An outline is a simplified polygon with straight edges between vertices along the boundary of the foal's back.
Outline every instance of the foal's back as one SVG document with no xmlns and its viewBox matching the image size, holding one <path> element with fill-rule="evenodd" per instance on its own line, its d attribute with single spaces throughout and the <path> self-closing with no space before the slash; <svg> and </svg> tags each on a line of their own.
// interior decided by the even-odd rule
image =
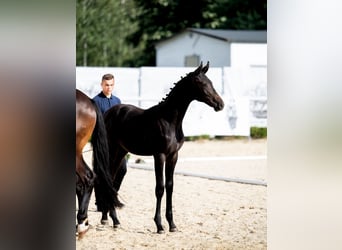
<svg viewBox="0 0 342 250">
<path fill-rule="evenodd" d="M 155 106 L 148 109 L 142 109 L 133 105 L 127 104 L 121 104 L 113 107 L 105 113 L 105 121 L 107 129 L 108 139 L 112 146 L 118 145 L 123 149 L 128 152 L 139 155 L 154 155 L 160 153 L 167 153 L 170 151 L 178 150 L 183 143 L 183 138 L 178 141 L 176 134 L 176 126 L 168 121 L 164 114 L 160 112 L 158 105 Z"/>
</svg>

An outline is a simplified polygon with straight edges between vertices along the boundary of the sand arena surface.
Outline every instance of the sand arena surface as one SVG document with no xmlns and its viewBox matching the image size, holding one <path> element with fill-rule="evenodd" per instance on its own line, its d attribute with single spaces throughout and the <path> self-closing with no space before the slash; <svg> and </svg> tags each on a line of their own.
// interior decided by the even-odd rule
<svg viewBox="0 0 342 250">
<path fill-rule="evenodd" d="M 96 212 L 94 194 L 91 199 L 88 214 L 91 227 L 82 240 L 76 240 L 76 249 L 267 249 L 267 215 L 266 204 L 267 187 L 263 186 L 243 184 L 179 175 L 174 175 L 173 212 L 174 220 L 179 231 L 174 233 L 168 232 L 168 224 L 165 217 L 165 193 L 162 202 L 162 219 L 166 234 L 156 234 L 156 227 L 153 220 L 156 201 L 154 194 L 155 184 L 154 172 L 128 167 L 128 171 L 119 192 L 121 201 L 125 202 L 125 207 L 117 211 L 122 228 L 114 229 L 110 220 L 110 226 L 104 226 L 100 224 L 101 213 Z M 266 140 L 243 140 L 209 140 L 190 142 L 186 142 L 179 152 L 179 161 L 176 166 L 176 170 L 210 175 L 263 181 L 267 182 L 266 161 L 267 144 Z M 128 165 L 132 165 L 138 159 L 144 160 L 143 165 L 152 166 L 152 157 L 142 157 L 131 154 Z M 91 151 L 84 154 L 86 162 L 91 162 Z M 255 159 L 247 159 L 243 156 L 265 156 Z"/>
</svg>

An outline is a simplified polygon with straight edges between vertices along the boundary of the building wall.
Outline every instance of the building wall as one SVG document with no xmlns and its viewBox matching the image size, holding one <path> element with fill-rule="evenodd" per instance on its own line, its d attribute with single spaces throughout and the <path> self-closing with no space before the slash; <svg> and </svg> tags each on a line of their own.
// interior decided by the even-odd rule
<svg viewBox="0 0 342 250">
<path fill-rule="evenodd" d="M 234 67 L 267 67 L 267 44 L 253 43 L 232 43 L 231 46 L 231 66 Z"/>
<path fill-rule="evenodd" d="M 210 66 L 215 67 L 230 66 L 230 44 L 226 42 L 216 39 L 215 39 L 195 33 L 185 32 L 181 34 L 160 44 L 156 48 L 156 63 L 158 67 L 164 66 L 181 67 L 185 66 L 185 56 L 195 55 L 199 55 L 199 60 L 205 63 L 208 61 L 210 62 Z"/>
</svg>

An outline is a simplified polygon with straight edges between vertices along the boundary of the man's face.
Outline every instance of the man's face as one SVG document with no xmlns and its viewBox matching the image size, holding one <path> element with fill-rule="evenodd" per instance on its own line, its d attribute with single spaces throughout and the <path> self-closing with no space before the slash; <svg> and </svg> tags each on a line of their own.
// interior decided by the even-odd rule
<svg viewBox="0 0 342 250">
<path fill-rule="evenodd" d="M 111 95 L 114 87 L 114 79 L 110 79 L 112 80 L 103 80 L 101 84 L 102 89 L 103 93 L 107 96 Z"/>
</svg>

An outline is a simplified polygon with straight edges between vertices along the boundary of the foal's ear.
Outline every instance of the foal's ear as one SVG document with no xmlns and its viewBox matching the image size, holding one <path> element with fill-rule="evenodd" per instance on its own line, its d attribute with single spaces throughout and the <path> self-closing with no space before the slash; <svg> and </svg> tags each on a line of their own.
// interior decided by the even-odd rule
<svg viewBox="0 0 342 250">
<path fill-rule="evenodd" d="M 203 64 L 202 60 L 199 66 L 194 72 L 195 74 L 199 74 L 202 70 Z"/>
<path fill-rule="evenodd" d="M 209 68 L 209 61 L 208 61 L 205 67 L 203 67 L 201 71 L 205 74 L 207 72 Z"/>
</svg>

